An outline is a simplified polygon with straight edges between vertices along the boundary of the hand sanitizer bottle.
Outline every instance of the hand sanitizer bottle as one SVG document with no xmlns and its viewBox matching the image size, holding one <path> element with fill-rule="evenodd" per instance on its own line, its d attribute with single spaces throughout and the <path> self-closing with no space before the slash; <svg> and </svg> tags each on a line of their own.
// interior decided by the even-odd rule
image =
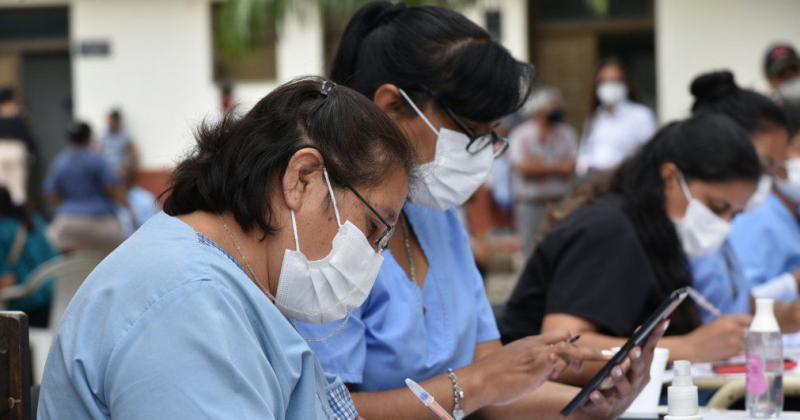
<svg viewBox="0 0 800 420">
<path fill-rule="evenodd" d="M 783 408 L 783 385 L 782 381 L 783 367 L 783 353 L 781 332 L 774 315 L 773 300 L 769 299 L 756 299 L 756 313 L 747 333 L 746 394 L 746 406 L 752 418 L 775 418 L 780 416 Z"/>
<path fill-rule="evenodd" d="M 691 374 L 691 362 L 684 360 L 674 361 L 675 376 L 670 387 L 668 389 L 668 415 L 664 417 L 664 420 L 701 420 L 702 416 L 699 414 L 698 401 L 698 388 L 694 386 Z"/>
</svg>

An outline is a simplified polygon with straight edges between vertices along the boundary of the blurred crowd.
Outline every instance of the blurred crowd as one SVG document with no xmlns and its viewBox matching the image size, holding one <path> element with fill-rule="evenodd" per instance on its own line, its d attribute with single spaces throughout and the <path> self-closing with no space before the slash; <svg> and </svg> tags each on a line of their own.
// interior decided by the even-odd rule
<svg viewBox="0 0 800 420">
<path fill-rule="evenodd" d="M 43 182 L 37 176 L 40 159 L 29 123 L 12 89 L 4 88 L 0 90 L 0 252 L 3 256 L 0 260 L 0 288 L 24 283 L 39 266 L 59 255 L 75 253 L 94 253 L 102 256 L 112 251 L 158 210 L 158 203 L 153 194 L 137 185 L 138 157 L 134 141 L 124 128 L 121 111 L 114 109 L 107 114 L 107 127 L 98 139 L 87 122 L 75 121 L 65 129 L 65 145 L 47 169 Z M 46 326 L 49 314 L 52 285 L 47 285 L 31 296 L 9 301 L 8 309 L 26 311 L 33 326 Z"/>
<path fill-rule="evenodd" d="M 654 136 L 658 126 L 654 112 L 638 100 L 635 88 L 621 60 L 611 57 L 601 60 L 595 72 L 592 86 L 593 92 L 589 115 L 581 127 L 574 127 L 565 121 L 564 101 L 560 90 L 554 86 L 539 85 L 519 111 L 501 121 L 497 130 L 509 137 L 510 150 L 496 161 L 489 179 L 465 206 L 465 213 L 472 236 L 473 247 L 480 267 L 485 271 L 489 267 L 513 267 L 508 260 L 528 258 L 546 230 L 548 215 L 556 216 L 561 208 L 571 209 L 569 198 L 600 188 L 607 183 L 620 164 Z M 793 133 L 800 122 L 800 69 L 797 51 L 793 45 L 778 43 L 769 47 L 764 55 L 763 70 L 770 90 L 762 93 L 784 109 Z M 800 160 L 792 161 L 800 147 L 793 141 L 787 168 L 800 168 Z M 766 194 L 770 189 L 762 184 L 761 193 Z"/>
</svg>

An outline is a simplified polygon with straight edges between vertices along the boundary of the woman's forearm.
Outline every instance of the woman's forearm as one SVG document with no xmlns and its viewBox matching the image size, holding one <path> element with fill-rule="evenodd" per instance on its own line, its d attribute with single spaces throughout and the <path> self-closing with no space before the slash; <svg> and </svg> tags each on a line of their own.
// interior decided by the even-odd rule
<svg viewBox="0 0 800 420">
<path fill-rule="evenodd" d="M 488 406 L 478 412 L 479 418 L 491 420 L 496 419 L 510 420 L 535 418 L 545 420 L 560 420 L 565 418 L 560 415 L 561 410 L 576 396 L 580 389 L 576 387 L 553 382 L 547 382 L 539 388 L 513 403 L 501 406 Z M 589 420 L 592 418 L 577 410 L 569 419 L 578 420 Z"/>
</svg>

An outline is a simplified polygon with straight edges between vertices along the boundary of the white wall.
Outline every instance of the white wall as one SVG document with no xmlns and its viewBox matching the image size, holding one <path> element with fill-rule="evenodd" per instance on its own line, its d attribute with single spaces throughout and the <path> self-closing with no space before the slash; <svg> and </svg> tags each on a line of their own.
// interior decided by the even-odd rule
<svg viewBox="0 0 800 420">
<path fill-rule="evenodd" d="M 171 167 L 192 142 L 192 130 L 205 115 L 212 115 L 219 106 L 218 92 L 212 81 L 212 51 L 209 0 L 72 0 L 70 14 L 70 37 L 73 44 L 89 40 L 108 40 L 112 51 L 107 57 L 73 55 L 73 87 L 76 117 L 88 120 L 99 134 L 105 127 L 105 115 L 111 107 L 119 107 L 142 155 L 142 164 L 145 169 L 161 169 Z"/>
<path fill-rule="evenodd" d="M 692 100 L 688 90 L 691 80 L 701 72 L 724 68 L 732 69 L 738 83 L 743 86 L 766 92 L 767 86 L 762 70 L 763 58 L 767 47 L 774 41 L 789 41 L 800 49 L 800 0 L 656 0 L 656 39 L 658 106 L 659 117 L 662 122 L 688 115 Z"/>
</svg>

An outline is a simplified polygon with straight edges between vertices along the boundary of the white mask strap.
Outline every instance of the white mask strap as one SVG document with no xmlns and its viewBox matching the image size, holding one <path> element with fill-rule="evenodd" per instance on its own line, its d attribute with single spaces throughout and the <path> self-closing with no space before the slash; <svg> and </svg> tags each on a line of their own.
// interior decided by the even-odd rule
<svg viewBox="0 0 800 420">
<path fill-rule="evenodd" d="M 692 200 L 693 198 L 688 187 L 688 185 L 682 173 L 679 172 L 679 183 L 682 190 L 687 200 Z"/>
<path fill-rule="evenodd" d="M 323 168 L 324 175 L 331 198 L 338 226 L 342 227 L 342 225 L 335 196 L 332 187 L 327 170 Z"/>
<path fill-rule="evenodd" d="M 296 218 L 295 214 L 293 210 L 290 210 L 291 220 L 293 229 L 294 237 L 296 244 L 296 251 L 300 252 L 300 248 L 298 231 L 296 223 Z"/>
<path fill-rule="evenodd" d="M 439 132 L 431 122 L 404 91 L 403 89 L 399 89 L 399 92 L 410 105 L 437 136 L 439 135 Z"/>
</svg>

